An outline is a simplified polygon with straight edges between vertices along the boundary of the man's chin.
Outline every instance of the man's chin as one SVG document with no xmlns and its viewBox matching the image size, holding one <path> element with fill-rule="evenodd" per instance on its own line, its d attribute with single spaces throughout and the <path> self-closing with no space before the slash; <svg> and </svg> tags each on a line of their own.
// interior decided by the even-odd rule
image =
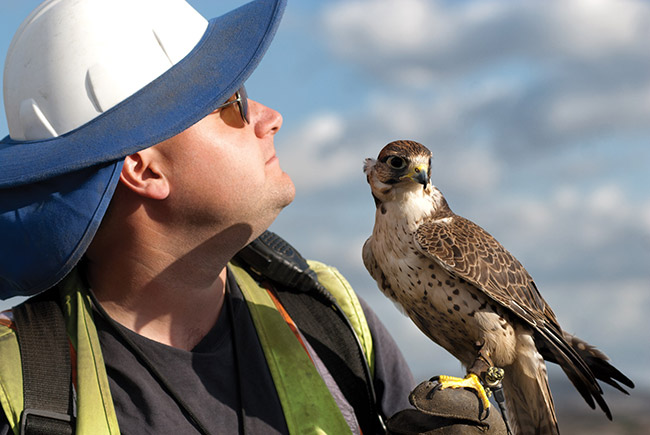
<svg viewBox="0 0 650 435">
<path fill-rule="evenodd" d="M 296 192 L 295 186 L 292 180 L 288 174 L 286 176 L 287 182 L 282 191 L 278 192 L 281 199 L 280 204 L 281 202 L 281 209 L 285 208 L 292 203 L 295 198 Z"/>
</svg>

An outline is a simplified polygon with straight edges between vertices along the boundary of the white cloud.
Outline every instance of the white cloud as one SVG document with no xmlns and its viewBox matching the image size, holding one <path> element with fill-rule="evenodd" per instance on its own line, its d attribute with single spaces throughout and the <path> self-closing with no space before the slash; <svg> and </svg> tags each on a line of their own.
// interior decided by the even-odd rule
<svg viewBox="0 0 650 435">
<path fill-rule="evenodd" d="M 458 127 L 488 124 L 497 148 L 507 156 L 515 149 L 537 148 L 541 150 L 594 139 L 607 134 L 636 130 L 647 133 L 650 114 L 650 54 L 645 45 L 650 38 L 650 3 L 632 0 L 555 0 L 540 2 L 514 2 L 502 0 L 451 2 L 435 0 L 347 0 L 330 4 L 324 9 L 322 24 L 332 53 L 361 68 L 365 74 L 383 83 L 382 93 L 391 99 L 398 93 L 418 110 L 431 113 L 417 93 L 427 89 L 436 89 L 431 104 L 437 108 L 436 115 Z M 480 90 L 496 76 L 507 82 L 522 85 L 519 90 L 485 100 Z M 405 114 L 396 116 L 395 123 L 417 128 L 412 118 Z M 437 118 L 431 117 L 428 122 L 435 124 Z M 476 108 L 472 108 L 472 97 L 476 102 Z"/>
<path fill-rule="evenodd" d="M 462 194 L 485 195 L 496 189 L 501 181 L 503 170 L 502 165 L 494 153 L 484 147 L 470 145 L 459 149 L 455 149 L 451 152 L 446 151 L 444 161 L 437 161 L 434 153 L 432 181 L 435 185 L 437 180 L 451 180 L 454 190 Z"/>
<path fill-rule="evenodd" d="M 348 55 L 354 55 L 363 47 L 373 52 L 387 55 L 398 56 L 402 53 L 418 53 L 428 43 L 432 44 L 428 47 L 433 50 L 444 47 L 444 35 L 454 32 L 453 27 L 440 11 L 437 2 L 430 2 L 419 0 L 378 0 L 373 2 L 363 1 L 348 1 L 336 3 L 325 11 L 323 19 L 329 34 L 333 35 L 335 48 Z"/>
<path fill-rule="evenodd" d="M 384 145 L 393 140 L 408 139 L 421 142 L 432 151 L 434 158 L 432 181 L 450 179 L 454 181 L 454 188 L 464 192 L 483 192 L 495 188 L 501 180 L 502 162 L 481 133 L 466 128 L 462 121 L 470 113 L 481 110 L 495 101 L 504 99 L 517 91 L 504 85 L 493 84 L 478 88 L 474 94 L 467 93 L 459 98 L 452 94 L 444 94 L 438 98 L 415 104 L 407 98 L 393 98 L 383 95 L 371 96 L 368 110 L 354 119 L 347 119 L 333 113 L 317 114 L 308 119 L 301 127 L 290 132 L 283 138 L 280 157 L 283 167 L 292 177 L 299 191 L 308 192 L 320 191 L 365 182 L 360 169 L 364 158 L 376 156 Z"/>
<path fill-rule="evenodd" d="M 565 211 L 574 207 L 578 202 L 580 198 L 580 195 L 577 189 L 571 186 L 561 185 L 555 190 L 552 201 L 559 208 L 557 209 Z"/>
<path fill-rule="evenodd" d="M 344 131 L 343 121 L 337 114 L 329 113 L 314 118 L 305 126 L 305 130 L 308 132 L 312 146 L 317 147 L 340 139 Z"/>
<path fill-rule="evenodd" d="M 640 217 L 642 221 L 646 235 L 646 237 L 650 237 L 650 202 L 646 204 L 641 208 Z"/>
<path fill-rule="evenodd" d="M 284 139 L 281 159 L 284 170 L 290 174 L 298 188 L 308 192 L 328 188 L 342 183 L 352 175 L 360 173 L 361 161 L 348 148 L 342 145 L 346 128 L 345 122 L 340 116 L 330 113 L 313 116 L 298 131 L 294 131 L 289 137 Z"/>
<path fill-rule="evenodd" d="M 550 103 L 546 113 L 548 117 L 547 124 L 552 128 L 560 132 L 568 132 L 579 131 L 594 125 L 610 126 L 618 128 L 637 125 L 647 121 L 647 117 L 650 112 L 650 82 L 639 88 L 635 87 L 628 89 L 606 89 L 596 92 L 590 89 L 586 92 L 572 92 L 563 96 L 559 96 Z"/>
<path fill-rule="evenodd" d="M 607 183 L 581 189 L 561 185 L 553 188 L 548 195 L 533 197 L 512 194 L 502 195 L 497 210 L 469 208 L 474 216 L 485 216 L 484 220 L 474 219 L 487 229 L 521 260 L 535 278 L 540 277 L 556 282 L 564 280 L 587 279 L 596 275 L 605 278 L 629 276 L 648 277 L 646 266 L 650 244 L 647 211 L 650 206 L 650 200 L 638 202 L 630 198 L 620 186 Z"/>
<path fill-rule="evenodd" d="M 643 279 L 636 278 L 592 281 L 588 279 L 545 286 L 540 290 L 555 312 L 561 325 L 566 331 L 576 335 L 602 350 L 611 360 L 613 365 L 634 380 L 638 387 L 650 387 L 650 376 L 647 370 L 647 362 L 650 358 L 650 347 L 638 344 L 650 342 L 650 317 L 646 316 L 650 308 L 650 276 Z"/>
<path fill-rule="evenodd" d="M 403 61 L 385 65 L 394 69 L 409 68 L 409 63 L 435 65 L 439 68 L 456 70 L 458 64 L 473 68 L 478 65 L 513 56 L 544 56 L 558 62 L 565 58 L 592 60 L 622 53 L 642 54 L 649 34 L 650 4 L 633 0 L 564 0 L 511 2 L 502 0 L 472 1 L 459 3 L 436 0 L 348 0 L 330 4 L 323 13 L 323 24 L 328 34 L 332 37 L 331 46 L 335 53 L 361 62 L 386 61 Z"/>
<path fill-rule="evenodd" d="M 633 0 L 554 0 L 548 9 L 550 26 L 555 31 L 548 35 L 554 37 L 556 47 L 564 51 L 566 55 L 590 58 L 602 57 L 604 53 L 614 54 L 622 50 L 637 49 L 641 48 L 643 44 L 643 37 L 648 35 L 648 19 L 650 11 L 646 2 Z M 543 10 L 546 7 L 539 4 Z"/>
<path fill-rule="evenodd" d="M 625 203 L 624 193 L 620 187 L 616 185 L 608 184 L 597 187 L 589 196 L 586 202 L 590 210 L 597 216 L 608 218 L 624 220 L 632 213 L 631 205 Z"/>
</svg>

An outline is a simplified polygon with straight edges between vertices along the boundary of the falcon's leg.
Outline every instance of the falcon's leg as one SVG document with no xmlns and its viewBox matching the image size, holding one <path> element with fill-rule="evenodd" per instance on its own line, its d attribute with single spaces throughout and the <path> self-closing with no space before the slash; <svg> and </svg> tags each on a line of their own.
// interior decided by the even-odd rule
<svg viewBox="0 0 650 435">
<path fill-rule="evenodd" d="M 503 392 L 502 381 L 505 373 L 503 369 L 495 366 L 492 361 L 484 343 L 478 342 L 476 344 L 478 349 L 477 353 L 477 357 L 473 364 L 468 370 L 468 376 L 474 375 L 479 377 L 483 381 L 481 387 L 486 386 L 487 388 L 483 390 L 487 398 L 494 392 L 495 398 L 500 409 L 506 428 L 508 434 L 512 434 L 505 404 L 505 398 Z M 485 402 L 484 396 L 477 390 L 479 397 Z M 486 408 L 488 413 L 490 408 Z"/>
<path fill-rule="evenodd" d="M 469 373 L 465 378 L 460 378 L 442 375 L 432 378 L 431 381 L 437 381 L 438 385 L 428 394 L 433 395 L 437 390 L 448 388 L 470 388 L 476 391 L 485 411 L 485 418 L 488 418 L 490 411 L 490 406 L 489 397 L 493 391 L 501 412 L 502 417 L 506 427 L 506 431 L 508 435 L 513 434 L 505 407 L 505 400 L 501 383 L 504 373 L 503 369 L 493 366 L 488 368 L 483 381 L 489 386 L 484 388 L 479 376 L 473 373 Z"/>
<path fill-rule="evenodd" d="M 477 345 L 477 356 L 475 360 L 468 370 L 468 374 L 465 378 L 461 378 L 442 375 L 432 378 L 432 381 L 438 381 L 439 385 L 435 389 L 456 388 L 469 388 L 475 390 L 487 414 L 489 415 L 490 405 L 489 397 L 491 393 L 490 387 L 496 388 L 500 388 L 500 382 L 503 376 L 503 370 L 494 366 L 484 343 L 479 342 Z M 484 383 L 488 388 L 484 388 Z"/>
<path fill-rule="evenodd" d="M 437 381 L 438 385 L 433 391 L 449 388 L 455 389 L 460 388 L 469 388 L 475 390 L 483 405 L 483 409 L 489 414 L 490 403 L 488 395 L 479 378 L 476 374 L 470 373 L 464 378 L 442 375 L 432 378 L 431 381 Z"/>
</svg>

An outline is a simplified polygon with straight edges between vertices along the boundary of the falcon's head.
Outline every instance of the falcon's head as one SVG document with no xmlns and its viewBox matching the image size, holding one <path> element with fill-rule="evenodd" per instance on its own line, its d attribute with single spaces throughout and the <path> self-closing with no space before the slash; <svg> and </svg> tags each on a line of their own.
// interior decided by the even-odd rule
<svg viewBox="0 0 650 435">
<path fill-rule="evenodd" d="M 393 193 L 397 189 L 408 191 L 419 190 L 425 190 L 430 183 L 431 152 L 424 146 L 417 142 L 405 140 L 398 140 L 390 143 L 383 148 L 376 160 L 369 158 L 365 160 L 364 169 L 374 197 L 376 202 L 383 202 L 387 196 Z"/>
</svg>

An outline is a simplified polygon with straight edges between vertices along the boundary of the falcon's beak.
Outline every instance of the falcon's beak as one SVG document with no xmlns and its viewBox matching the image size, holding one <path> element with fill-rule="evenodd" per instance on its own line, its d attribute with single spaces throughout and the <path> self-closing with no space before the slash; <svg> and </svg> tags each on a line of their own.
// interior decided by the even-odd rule
<svg viewBox="0 0 650 435">
<path fill-rule="evenodd" d="M 401 178 L 409 178 L 418 183 L 423 185 L 425 189 L 428 185 L 429 181 L 429 177 L 427 171 L 427 165 L 420 165 L 412 168 L 410 172 Z"/>
</svg>

